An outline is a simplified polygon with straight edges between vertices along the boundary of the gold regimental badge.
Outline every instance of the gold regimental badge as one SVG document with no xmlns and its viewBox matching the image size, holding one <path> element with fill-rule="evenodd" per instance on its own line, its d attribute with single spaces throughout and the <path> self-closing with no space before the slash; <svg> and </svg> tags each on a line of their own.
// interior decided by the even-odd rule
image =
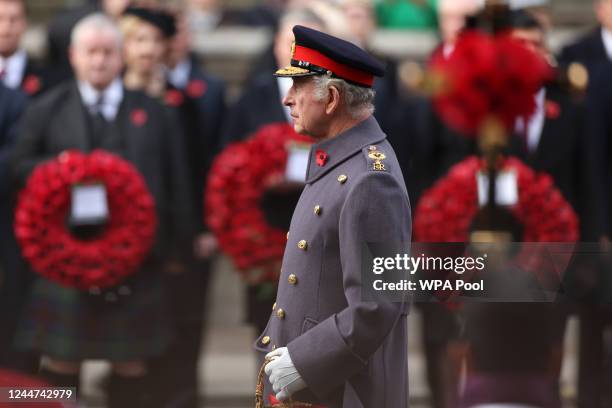
<svg viewBox="0 0 612 408">
<path fill-rule="evenodd" d="M 386 159 L 386 155 L 380 151 L 374 150 L 370 151 L 368 155 L 370 159 L 374 160 L 373 167 L 374 170 L 379 171 L 385 171 L 386 169 L 384 163 L 381 162 L 385 159 Z"/>
</svg>

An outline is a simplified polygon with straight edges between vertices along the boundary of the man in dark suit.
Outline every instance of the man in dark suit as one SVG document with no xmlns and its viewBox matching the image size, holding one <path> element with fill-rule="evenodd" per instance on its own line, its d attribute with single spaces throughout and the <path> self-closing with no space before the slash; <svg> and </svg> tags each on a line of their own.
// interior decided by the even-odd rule
<svg viewBox="0 0 612 408">
<path fill-rule="evenodd" d="M 516 126 L 517 134 L 510 140 L 509 153 L 520 158 L 535 171 L 547 173 L 552 177 L 556 186 L 578 215 L 580 223 L 580 242 L 598 242 L 604 234 L 602 192 L 609 188 L 597 184 L 599 179 L 596 165 L 594 139 L 590 133 L 584 106 L 578 103 L 565 91 L 552 84 L 540 90 L 536 95 L 536 109 L 530 118 L 519 119 Z M 595 350 L 602 341 L 602 332 L 597 336 L 593 330 L 601 312 L 595 307 L 581 306 L 578 310 L 580 317 L 579 407 L 592 407 L 601 406 L 594 402 L 601 397 L 601 390 L 593 385 L 601 379 L 596 368 L 602 360 Z M 584 301 L 598 291 L 599 283 L 593 283 L 593 275 L 597 274 L 598 268 L 591 254 L 584 256 L 578 254 L 565 276 L 565 295 L 571 299 Z M 529 47 L 547 57 L 548 51 L 545 44 L 545 32 L 537 21 L 527 14 L 516 12 L 513 18 L 514 26 L 513 35 Z M 561 347 L 567 309 L 557 309 L 551 317 L 557 319 L 556 347 Z"/>
<path fill-rule="evenodd" d="M 168 78 L 169 88 L 166 94 L 166 104 L 176 109 L 184 131 L 188 165 L 190 175 L 194 211 L 192 223 L 195 227 L 194 253 L 190 263 L 181 273 L 165 274 L 165 287 L 172 309 L 172 319 L 176 335 L 168 350 L 160 357 L 150 362 L 151 377 L 157 390 L 160 406 L 182 408 L 198 406 L 197 379 L 198 360 L 203 342 L 203 330 L 208 289 L 211 275 L 211 258 L 217 247 L 216 240 L 204 224 L 204 191 L 210 166 L 219 146 L 220 127 L 225 113 L 225 85 L 223 81 L 205 73 L 199 68 L 197 60 L 191 55 L 191 36 L 183 14 L 177 14 L 176 19 L 177 32 L 171 41 L 168 64 Z"/>
<path fill-rule="evenodd" d="M 154 199 L 159 223 L 156 246 L 144 269 L 151 270 L 135 274 L 130 299 L 124 302 L 124 313 L 105 314 L 107 319 L 119 319 L 121 329 L 110 333 L 111 338 L 99 338 L 100 334 L 92 334 L 75 322 L 61 320 L 63 315 L 60 311 L 54 336 L 64 336 L 66 344 L 77 345 L 71 348 L 50 347 L 48 342 L 40 345 L 45 332 L 34 332 L 34 337 L 24 336 L 24 340 L 30 348 L 43 348 L 49 357 L 45 372 L 52 383 L 78 383 L 78 361 L 88 358 L 92 352 L 113 362 L 113 376 L 109 385 L 109 407 L 143 406 L 141 398 L 147 389 L 143 380 L 147 370 L 146 359 L 160 354 L 169 344 L 169 328 L 163 329 L 165 313 L 158 276 L 159 271 L 188 258 L 191 254 L 192 216 L 189 175 L 187 171 L 179 124 L 168 109 L 144 94 L 125 89 L 120 79 L 120 71 L 122 67 L 120 34 L 115 24 L 103 14 L 94 14 L 81 21 L 73 30 L 70 56 L 76 79 L 59 86 L 31 104 L 24 117 L 23 125 L 14 150 L 14 173 L 22 184 L 35 166 L 69 149 L 76 149 L 86 152 L 103 149 L 119 155 L 133 164 L 143 177 Z M 82 296 L 74 294 L 68 307 L 93 317 L 102 313 Z M 46 295 L 52 299 L 60 289 L 46 285 Z M 46 327 L 32 315 L 28 327 Z M 150 303 L 144 310 L 140 310 L 143 299 Z M 94 336 L 95 347 L 87 346 Z M 133 325 L 140 327 L 137 331 L 128 329 Z"/>
<path fill-rule="evenodd" d="M 592 31 L 575 43 L 565 47 L 562 51 L 559 57 L 559 62 L 563 64 L 568 64 L 574 62 L 578 62 L 588 66 L 604 61 L 612 61 L 612 0 L 594 0 L 594 9 L 600 26 Z"/>
<path fill-rule="evenodd" d="M 0 365 L 5 367 L 19 365 L 18 359 L 12 346 L 12 340 L 17 322 L 17 317 L 24 301 L 26 284 L 24 275 L 18 271 L 17 247 L 12 229 L 13 222 L 12 205 L 13 200 L 10 192 L 9 159 L 15 141 L 16 131 L 16 124 L 25 106 L 25 96 L 19 92 L 0 85 L 0 328 Z"/>
<path fill-rule="evenodd" d="M 587 98 L 588 116 L 588 121 L 593 137 L 593 142 L 597 152 L 597 159 L 596 161 L 598 169 L 597 173 L 599 182 L 598 185 L 604 192 L 604 198 L 605 220 L 604 225 L 606 235 L 608 240 L 612 235 L 612 195 L 609 188 L 609 183 L 612 177 L 612 62 L 606 62 L 599 65 L 593 70 L 590 81 Z"/>
<path fill-rule="evenodd" d="M 603 401 L 609 401 L 612 397 L 607 379 L 612 375 L 605 361 L 609 361 L 609 339 L 603 334 L 612 327 L 612 322 L 609 303 L 612 298 L 612 282 L 609 277 L 612 265 L 610 238 L 612 234 L 612 198 L 609 181 L 612 180 L 612 62 L 607 61 L 592 67 L 587 98 L 587 118 L 593 138 L 596 154 L 591 156 L 597 167 L 597 187 L 602 192 L 604 207 L 604 218 L 603 223 L 604 235 L 600 242 L 601 249 L 604 256 L 601 271 L 602 280 L 598 281 L 600 300 L 605 305 L 589 307 L 588 319 L 582 318 L 580 323 L 581 335 L 581 344 L 586 343 L 585 348 L 581 347 L 578 406 L 581 408 L 605 406 Z"/>
<path fill-rule="evenodd" d="M 24 49 L 20 48 L 22 37 L 27 28 L 26 6 L 24 0 L 0 0 L 0 78 L 4 85 L 12 89 L 20 89 L 28 95 L 32 96 L 40 94 L 48 85 L 43 69 L 31 60 Z"/>
<path fill-rule="evenodd" d="M 594 150 L 592 141 L 588 134 L 584 108 L 566 92 L 553 84 L 542 89 L 535 95 L 536 103 L 536 111 L 528 118 L 519 118 L 516 127 L 517 135 L 511 139 L 509 152 L 522 159 L 533 169 L 550 174 L 566 200 L 570 203 L 580 218 L 580 237 L 583 242 L 597 241 L 602 235 L 601 221 L 602 213 L 592 157 Z M 513 13 L 513 36 L 537 52 L 548 58 L 549 52 L 545 43 L 545 32 L 536 19 L 525 11 L 518 11 Z"/>
</svg>

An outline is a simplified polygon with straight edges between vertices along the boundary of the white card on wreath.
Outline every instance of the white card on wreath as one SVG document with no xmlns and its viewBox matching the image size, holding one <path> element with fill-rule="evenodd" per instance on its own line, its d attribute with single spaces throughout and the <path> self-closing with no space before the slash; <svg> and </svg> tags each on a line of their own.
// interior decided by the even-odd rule
<svg viewBox="0 0 612 408">
<path fill-rule="evenodd" d="M 307 170 L 310 153 L 310 145 L 299 143 L 291 143 L 288 147 L 288 156 L 285 174 L 286 181 L 304 183 L 306 179 Z"/>
<path fill-rule="evenodd" d="M 103 184 L 84 184 L 82 185 L 76 185 L 72 187 L 72 193 L 71 198 L 72 202 L 71 211 L 71 221 L 76 224 L 86 224 L 103 221 L 108 219 L 109 213 L 106 188 Z"/>
<path fill-rule="evenodd" d="M 497 174 L 496 185 L 495 200 L 496 204 L 503 206 L 513 206 L 517 204 L 519 196 L 518 191 L 518 184 L 516 172 L 512 171 L 502 171 Z M 488 203 L 489 181 L 488 174 L 481 171 L 477 174 L 478 201 L 481 207 Z"/>
</svg>

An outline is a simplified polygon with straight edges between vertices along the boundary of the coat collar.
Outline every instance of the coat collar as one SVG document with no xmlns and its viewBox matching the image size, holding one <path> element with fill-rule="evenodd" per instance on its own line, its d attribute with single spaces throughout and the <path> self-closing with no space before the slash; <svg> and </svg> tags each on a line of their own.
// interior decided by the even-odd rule
<svg viewBox="0 0 612 408">
<path fill-rule="evenodd" d="M 337 166 L 366 147 L 380 142 L 386 138 L 375 118 L 371 116 L 360 123 L 335 137 L 313 145 L 310 152 L 306 179 L 306 183 L 310 184 L 322 177 Z M 328 159 L 323 166 L 318 165 L 316 156 L 318 151 L 322 151 L 326 153 Z"/>
</svg>

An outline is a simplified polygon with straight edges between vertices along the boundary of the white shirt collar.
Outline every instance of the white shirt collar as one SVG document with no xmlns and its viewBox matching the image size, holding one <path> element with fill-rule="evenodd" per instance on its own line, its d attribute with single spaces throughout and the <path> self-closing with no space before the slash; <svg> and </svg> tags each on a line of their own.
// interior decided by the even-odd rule
<svg viewBox="0 0 612 408">
<path fill-rule="evenodd" d="M 291 111 L 289 107 L 282 104 L 283 100 L 288 93 L 293 83 L 292 79 L 288 77 L 276 77 L 277 81 L 277 85 L 279 90 L 280 100 L 281 105 L 283 108 L 287 121 L 289 122 L 293 121 L 290 113 Z"/>
<path fill-rule="evenodd" d="M 605 49 L 609 59 L 612 60 L 612 32 L 607 29 L 602 27 L 602 38 L 604 46 Z"/>
<path fill-rule="evenodd" d="M 0 70 L 5 70 L 3 81 L 4 85 L 15 90 L 20 87 L 23 79 L 27 62 L 27 53 L 23 50 L 17 50 L 14 54 L 7 58 L 0 57 Z"/>
<path fill-rule="evenodd" d="M 81 81 L 78 82 L 78 88 L 84 104 L 90 110 L 102 99 L 100 110 L 107 121 L 112 121 L 116 118 L 120 105 L 122 101 L 124 92 L 122 83 L 120 79 L 116 78 L 105 90 L 101 92 L 97 90 L 87 82 Z"/>
<path fill-rule="evenodd" d="M 189 82 L 192 65 L 190 58 L 186 58 L 178 64 L 177 64 L 175 68 L 169 71 L 168 76 L 170 83 L 177 88 L 181 89 L 185 89 Z"/>
<path fill-rule="evenodd" d="M 515 131 L 526 136 L 526 146 L 529 152 L 532 153 L 536 151 L 539 145 L 546 118 L 546 91 L 543 87 L 535 96 L 536 107 L 534 112 L 528 119 L 526 125 L 525 118 L 518 118 L 515 127 Z"/>
</svg>

